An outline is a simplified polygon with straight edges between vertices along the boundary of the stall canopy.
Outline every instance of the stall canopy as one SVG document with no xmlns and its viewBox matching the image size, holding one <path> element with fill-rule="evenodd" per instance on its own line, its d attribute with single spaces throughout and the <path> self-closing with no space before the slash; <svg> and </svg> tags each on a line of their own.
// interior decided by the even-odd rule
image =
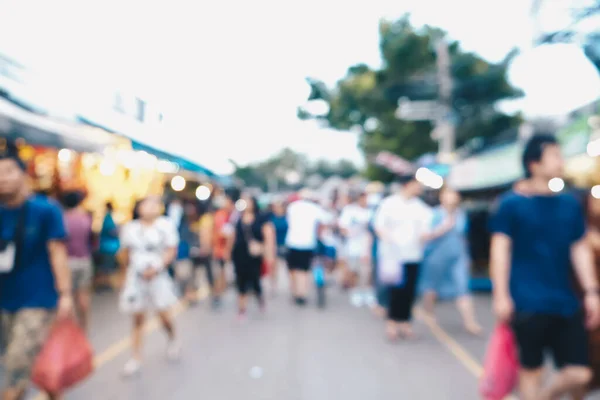
<svg viewBox="0 0 600 400">
<path fill-rule="evenodd" d="M 214 172 L 204 167 L 183 158 L 176 156 L 172 155 L 168 153 L 145 144 L 132 140 L 132 146 L 133 150 L 144 151 L 157 157 L 157 158 L 172 162 L 177 164 L 181 169 L 192 172 L 205 175 L 211 178 L 216 178 L 217 176 Z"/>
<path fill-rule="evenodd" d="M 116 138 L 108 133 L 90 127 L 58 120 L 42 115 L 31 112 L 7 99 L 0 97 L 0 136 L 12 140 L 22 139 L 29 144 L 60 149 L 66 148 L 81 152 L 98 152 L 114 143 Z"/>
<path fill-rule="evenodd" d="M 216 174 L 212 171 L 198 164 L 181 157 L 173 155 L 146 144 L 128 138 L 131 142 L 133 150 L 146 152 L 153 155 L 158 158 L 164 160 L 177 164 L 182 170 L 184 170 L 195 173 L 202 174 L 210 178 L 221 181 L 222 177 Z M 99 128 L 117 135 L 126 136 L 122 134 L 109 129 L 100 125 L 80 116 L 77 119 L 82 123 Z"/>
</svg>

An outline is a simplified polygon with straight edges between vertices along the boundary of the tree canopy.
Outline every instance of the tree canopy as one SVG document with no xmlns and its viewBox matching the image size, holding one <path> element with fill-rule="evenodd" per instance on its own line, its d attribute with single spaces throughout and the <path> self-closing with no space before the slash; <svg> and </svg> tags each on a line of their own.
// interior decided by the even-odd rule
<svg viewBox="0 0 600 400">
<path fill-rule="evenodd" d="M 303 154 L 297 153 L 287 147 L 272 157 L 264 161 L 243 166 L 236 165 L 234 176 L 243 181 L 246 186 L 258 187 L 264 190 L 274 189 L 294 188 L 304 183 L 307 177 L 315 176 L 324 179 L 334 176 L 338 176 L 342 178 L 349 178 L 356 175 L 360 172 L 356 166 L 350 160 L 340 160 L 336 162 L 325 160 L 319 160 L 312 162 Z"/>
<path fill-rule="evenodd" d="M 331 128 L 342 130 L 352 130 L 360 132 L 360 146 L 368 160 L 380 151 L 389 151 L 407 159 L 412 159 L 437 150 L 437 144 L 431 137 L 432 125 L 431 121 L 409 121 L 396 118 L 399 98 L 407 98 L 412 101 L 425 100 L 436 100 L 438 96 L 438 85 L 435 46 L 439 39 L 447 40 L 445 33 L 439 29 L 427 26 L 418 29 L 411 24 L 408 17 L 395 21 L 382 21 L 379 27 L 382 68 L 375 69 L 363 64 L 350 66 L 346 75 L 332 88 L 327 88 L 323 82 L 313 78 L 307 79 L 313 90 L 308 100 L 325 100 L 329 105 L 329 112 L 325 115 L 312 115 L 299 107 L 298 117 L 304 119 L 314 118 L 322 120 Z M 520 118 L 501 114 L 494 106 L 500 100 L 515 98 L 523 94 L 508 83 L 506 75 L 507 67 L 514 53 L 509 54 L 503 62 L 495 64 L 486 61 L 475 54 L 463 51 L 457 42 L 450 42 L 449 47 L 451 62 L 451 73 L 454 80 L 451 106 L 457 128 L 457 145 L 461 145 L 476 137 L 490 138 L 520 124 Z M 369 162 L 366 173 L 369 178 L 387 180 L 391 177 L 389 173 Z"/>
</svg>

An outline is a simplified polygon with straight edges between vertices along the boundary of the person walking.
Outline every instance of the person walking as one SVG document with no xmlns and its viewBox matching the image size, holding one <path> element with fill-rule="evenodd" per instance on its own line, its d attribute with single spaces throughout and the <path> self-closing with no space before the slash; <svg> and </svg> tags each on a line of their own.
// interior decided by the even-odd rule
<svg viewBox="0 0 600 400">
<path fill-rule="evenodd" d="M 490 271 L 493 284 L 493 308 L 498 320 L 512 326 L 517 344 L 521 368 L 519 374 L 519 393 L 523 400 L 557 399 L 567 395 L 574 399 L 583 399 L 585 390 L 592 377 L 589 355 L 588 330 L 596 328 L 600 321 L 600 306 L 599 287 L 590 246 L 586 236 L 586 223 L 583 207 L 571 193 L 552 192 L 549 181 L 563 176 L 564 162 L 559 144 L 553 135 L 536 134 L 526 143 L 522 157 L 522 164 L 526 174 L 526 183 L 531 192 L 527 196 L 511 191 L 501 197 L 491 221 Z M 544 355 L 549 352 L 553 357 L 558 371 L 551 382 L 544 386 Z M 580 285 L 583 295 L 583 314 L 580 300 L 571 279 L 573 271 Z"/>
<path fill-rule="evenodd" d="M 44 196 L 34 195 L 28 183 L 25 164 L 18 156 L 18 150 L 12 142 L 0 148 L 0 294 L 1 336 L 5 343 L 4 370 L 4 381 L 2 385 L 2 400 L 21 400 L 25 397 L 34 363 L 54 321 L 58 319 L 73 317 L 72 283 L 65 240 L 67 236 L 62 212 L 58 204 Z M 53 400 L 61 399 L 61 393 L 52 393 L 47 396 Z"/>
<path fill-rule="evenodd" d="M 433 318 L 436 301 L 440 295 L 446 298 L 456 298 L 456 305 L 462 317 L 465 329 L 473 335 L 478 335 L 483 331 L 476 318 L 473 302 L 469 292 L 470 266 L 470 260 L 467 235 L 468 223 L 466 214 L 460 208 L 460 194 L 446 186 L 440 192 L 440 206 L 434 209 L 431 231 L 425 234 L 424 239 L 427 243 L 420 282 L 420 291 L 423 295 L 423 305 L 426 312 Z"/>
<path fill-rule="evenodd" d="M 77 190 L 66 194 L 63 198 L 63 203 L 66 210 L 64 216 L 67 235 L 67 247 L 72 277 L 72 286 L 75 303 L 75 308 L 81 327 L 86 331 L 88 330 L 89 320 L 89 315 L 91 304 L 91 293 L 93 277 L 92 246 L 93 233 L 92 228 L 92 216 L 81 206 L 85 196 Z"/>
<path fill-rule="evenodd" d="M 306 305 L 308 293 L 309 272 L 312 265 L 314 255 L 317 250 L 319 233 L 327 219 L 323 208 L 314 201 L 315 197 L 312 192 L 307 189 L 303 189 L 300 193 L 300 199 L 290 204 L 287 211 L 288 231 L 286 238 L 287 256 L 287 262 L 290 273 L 291 289 L 294 301 L 298 306 L 302 306 Z"/>
<path fill-rule="evenodd" d="M 134 219 L 124 227 L 121 238 L 122 252 L 122 257 L 127 268 L 126 280 L 120 299 L 120 307 L 123 312 L 132 315 L 134 324 L 132 334 L 132 358 L 126 363 L 123 371 L 125 376 L 135 375 L 142 367 L 142 345 L 143 333 L 147 311 L 156 310 L 168 337 L 167 355 L 171 360 L 175 360 L 179 357 L 180 347 L 176 336 L 173 319 L 169 313 L 171 307 L 177 303 L 177 299 L 175 285 L 167 270 L 176 257 L 179 239 L 176 227 L 172 221 L 162 215 L 163 204 L 158 196 L 150 196 L 139 201 L 134 210 Z"/>
<path fill-rule="evenodd" d="M 245 207 L 235 226 L 235 236 L 232 253 L 238 297 L 238 318 L 242 320 L 246 319 L 248 294 L 251 290 L 256 296 L 260 307 L 263 312 L 266 306 L 261 283 L 261 266 L 264 260 L 271 267 L 276 259 L 276 241 L 274 228 L 268 217 L 260 214 L 258 202 L 254 197 L 244 196 Z"/>
<path fill-rule="evenodd" d="M 415 337 L 412 325 L 412 310 L 417 291 L 417 282 L 424 252 L 423 236 L 428 232 L 431 225 L 432 211 L 419 197 L 422 192 L 422 185 L 413 175 L 399 177 L 402 186 L 398 192 L 384 199 L 380 205 L 374 219 L 374 227 L 379 239 L 378 254 L 378 279 L 389 287 L 389 300 L 387 316 L 386 332 L 389 339 L 394 340 L 401 336 L 407 338 Z"/>
</svg>

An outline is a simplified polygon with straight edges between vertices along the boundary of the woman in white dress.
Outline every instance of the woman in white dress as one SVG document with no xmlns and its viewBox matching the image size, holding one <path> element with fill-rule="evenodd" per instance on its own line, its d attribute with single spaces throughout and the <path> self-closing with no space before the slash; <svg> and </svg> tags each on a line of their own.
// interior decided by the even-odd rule
<svg viewBox="0 0 600 400">
<path fill-rule="evenodd" d="M 169 339 L 167 355 L 170 359 L 178 358 L 180 349 L 176 339 L 172 318 L 169 313 L 170 309 L 177 301 L 174 283 L 166 270 L 176 257 L 179 238 L 176 228 L 172 221 L 162 215 L 163 204 L 159 197 L 153 196 L 139 201 L 136 205 L 134 212 L 134 219 L 122 228 L 121 249 L 124 263 L 127 267 L 126 279 L 120 300 L 120 307 L 122 311 L 133 316 L 134 324 L 132 335 L 132 358 L 125 364 L 124 373 L 127 377 L 138 372 L 141 368 L 143 331 L 146 313 L 151 310 L 156 310 Z"/>
</svg>

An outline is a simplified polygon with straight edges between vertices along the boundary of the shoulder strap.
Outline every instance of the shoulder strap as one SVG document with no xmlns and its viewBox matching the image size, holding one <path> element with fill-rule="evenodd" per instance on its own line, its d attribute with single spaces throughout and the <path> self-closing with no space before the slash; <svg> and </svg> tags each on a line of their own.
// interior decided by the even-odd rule
<svg viewBox="0 0 600 400">
<path fill-rule="evenodd" d="M 15 253 L 14 268 L 18 268 L 22 262 L 22 258 L 23 252 L 25 248 L 25 240 L 26 226 L 27 218 L 26 220 L 28 205 L 28 200 L 26 200 L 23 205 L 21 209 L 17 220 L 17 224 L 15 228 L 14 238 L 15 248 Z M 45 219 L 44 217 L 41 222 L 43 228 Z"/>
</svg>

